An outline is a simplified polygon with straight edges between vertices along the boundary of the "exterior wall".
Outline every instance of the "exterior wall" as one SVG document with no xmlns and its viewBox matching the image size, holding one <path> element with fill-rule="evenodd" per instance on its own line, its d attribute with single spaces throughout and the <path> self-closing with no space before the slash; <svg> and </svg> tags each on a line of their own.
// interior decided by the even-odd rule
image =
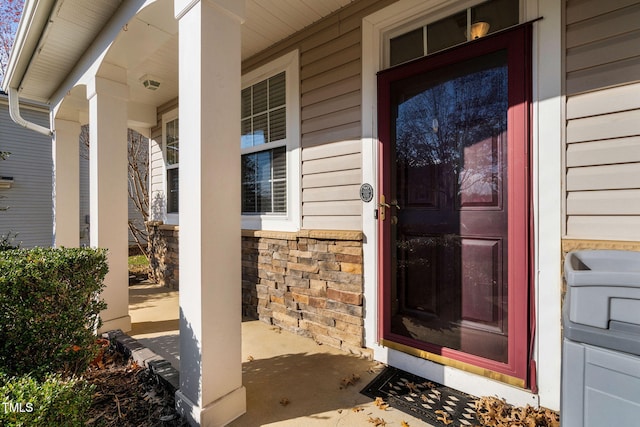
<svg viewBox="0 0 640 427">
<path fill-rule="evenodd" d="M 9 207 L 7 211 L 0 211 L 0 236 L 10 232 L 19 234 L 14 243 L 20 243 L 20 247 L 48 246 L 52 244 L 53 231 L 52 212 L 52 177 L 51 138 L 23 128 L 13 122 L 9 115 L 8 105 L 5 97 L 0 103 L 0 151 L 7 151 L 12 154 L 5 160 L 0 160 L 0 176 L 13 177 L 14 181 L 11 188 L 5 189 L 0 188 L 0 208 Z M 21 113 L 26 120 L 48 127 L 49 117 L 47 110 L 33 109 L 22 106 Z"/>
<path fill-rule="evenodd" d="M 323 20 L 243 62 L 243 73 L 250 71 L 294 49 L 300 49 L 302 180 L 302 229 L 331 229 L 362 230 L 361 207 L 358 190 L 362 181 L 361 126 L 361 70 L 362 38 L 361 24 L 364 17 L 396 0 L 385 0 L 376 2 L 358 1 Z"/>
<path fill-rule="evenodd" d="M 566 203 L 566 237 L 576 239 L 640 241 L 640 125 L 640 21 L 640 2 L 636 0 L 600 1 L 568 0 L 566 4 L 566 116 L 567 120 L 566 135 L 567 196 Z"/>
<path fill-rule="evenodd" d="M 360 355 L 371 356 L 370 350 L 364 348 L 364 326 L 362 258 L 362 233 L 356 232 L 322 231 L 318 230 L 297 233 L 245 231 L 242 239 L 243 313 L 245 317 L 257 317 L 262 321 L 300 335 L 310 337 L 320 344 L 324 344 Z"/>
<path fill-rule="evenodd" d="M 162 116 L 167 113 L 178 108 L 178 98 L 173 100 L 157 108 L 157 125 L 151 129 L 151 133 L 149 151 L 149 163 L 150 171 L 149 175 L 150 183 L 150 190 L 149 194 L 150 200 L 149 204 L 150 208 L 149 216 L 151 221 L 162 221 L 166 222 L 166 206 L 165 183 L 165 164 L 162 141 Z"/>
</svg>

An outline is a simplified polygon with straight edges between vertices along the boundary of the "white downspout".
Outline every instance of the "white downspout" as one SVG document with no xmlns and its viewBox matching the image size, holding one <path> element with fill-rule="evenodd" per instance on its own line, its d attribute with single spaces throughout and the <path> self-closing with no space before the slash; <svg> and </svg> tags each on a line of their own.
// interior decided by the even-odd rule
<svg viewBox="0 0 640 427">
<path fill-rule="evenodd" d="M 52 136 L 53 134 L 52 130 L 48 128 L 26 120 L 22 117 L 20 113 L 19 100 L 19 96 L 17 90 L 9 86 L 8 91 L 9 108 L 10 116 L 15 123 L 23 127 L 37 132 L 43 134 L 47 136 Z"/>
</svg>

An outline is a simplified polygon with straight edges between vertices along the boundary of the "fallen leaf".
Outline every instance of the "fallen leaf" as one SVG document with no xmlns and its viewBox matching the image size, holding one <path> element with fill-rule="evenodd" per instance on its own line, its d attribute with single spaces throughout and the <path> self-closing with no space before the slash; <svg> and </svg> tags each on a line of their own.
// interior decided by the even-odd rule
<svg viewBox="0 0 640 427">
<path fill-rule="evenodd" d="M 375 418 L 369 417 L 368 422 L 374 424 L 374 426 L 386 426 L 387 423 L 382 419 L 377 417 Z"/>
<path fill-rule="evenodd" d="M 351 376 L 346 377 L 341 380 L 341 389 L 347 387 L 351 385 L 355 385 L 359 380 L 360 382 L 360 376 L 356 374 L 349 375 Z"/>
<path fill-rule="evenodd" d="M 401 427 L 410 427 L 410 426 L 406 421 L 402 421 L 401 423 Z"/>
<path fill-rule="evenodd" d="M 386 410 L 389 406 L 389 404 L 384 401 L 381 397 L 376 397 L 374 403 L 378 408 L 382 410 Z"/>
<path fill-rule="evenodd" d="M 253 356 L 250 355 L 247 357 L 247 361 L 250 362 L 254 361 L 255 360 Z"/>
<path fill-rule="evenodd" d="M 437 420 L 441 422 L 446 425 L 453 423 L 453 420 L 450 419 L 450 414 L 442 410 L 436 410 L 435 412 L 437 415 Z"/>
<path fill-rule="evenodd" d="M 415 383 L 411 382 L 406 382 L 405 385 L 410 391 L 414 393 L 418 393 L 418 388 Z"/>
<path fill-rule="evenodd" d="M 354 407 L 353 409 L 352 407 L 352 411 L 357 413 L 358 412 L 364 411 L 364 408 L 358 407 Z"/>
</svg>

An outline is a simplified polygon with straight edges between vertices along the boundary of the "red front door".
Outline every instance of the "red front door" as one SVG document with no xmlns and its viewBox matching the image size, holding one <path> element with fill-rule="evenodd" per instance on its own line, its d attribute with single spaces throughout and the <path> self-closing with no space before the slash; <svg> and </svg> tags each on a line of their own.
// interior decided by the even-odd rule
<svg viewBox="0 0 640 427">
<path fill-rule="evenodd" d="M 454 360 L 524 380 L 526 376 L 528 327 L 528 159 L 529 51 L 528 28 L 519 28 L 381 72 L 379 76 L 379 135 L 381 142 L 381 186 L 387 205 L 385 219 L 380 221 L 382 272 L 382 335 L 384 340 L 442 356 L 442 360 Z"/>
</svg>

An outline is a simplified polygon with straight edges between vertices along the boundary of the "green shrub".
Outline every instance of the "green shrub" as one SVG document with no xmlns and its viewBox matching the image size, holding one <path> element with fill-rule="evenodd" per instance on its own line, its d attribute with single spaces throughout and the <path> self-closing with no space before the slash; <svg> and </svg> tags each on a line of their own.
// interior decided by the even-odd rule
<svg viewBox="0 0 640 427">
<path fill-rule="evenodd" d="M 103 281 L 108 269 L 105 250 L 82 248 L 65 248 L 61 249 L 35 248 L 0 252 L 0 370 L 9 375 L 33 374 L 36 379 L 42 379 L 47 372 L 59 372 L 69 375 L 83 372 L 96 353 L 94 329 L 99 326 L 99 312 L 107 306 L 98 296 L 104 287 Z"/>
<path fill-rule="evenodd" d="M 91 405 L 93 392 L 95 388 L 84 380 L 75 378 L 64 380 L 60 374 L 48 374 L 41 382 L 28 375 L 11 378 L 0 374 L 0 426 L 27 426 L 31 427 L 68 426 L 81 426 L 85 424 L 87 413 Z"/>
</svg>

